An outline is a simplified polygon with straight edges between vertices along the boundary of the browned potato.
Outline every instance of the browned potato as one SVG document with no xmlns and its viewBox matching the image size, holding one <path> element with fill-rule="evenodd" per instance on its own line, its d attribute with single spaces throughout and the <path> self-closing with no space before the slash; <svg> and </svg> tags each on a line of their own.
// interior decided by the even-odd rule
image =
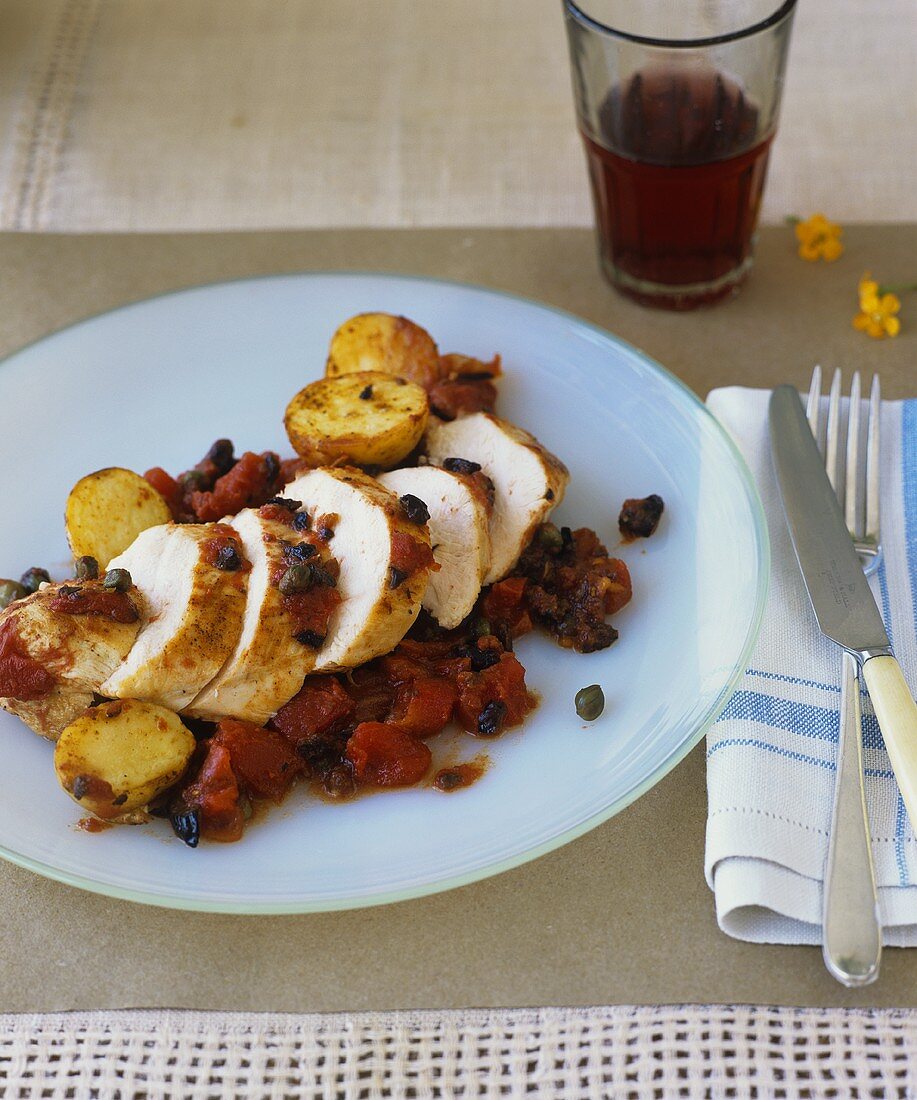
<svg viewBox="0 0 917 1100">
<path fill-rule="evenodd" d="M 422 328 L 406 318 L 385 313 L 367 313 L 354 316 L 340 326 L 332 338 L 326 368 L 326 376 L 330 377 L 356 372 L 377 371 L 405 378 L 427 388 L 444 377 L 437 348 L 431 336 Z"/>
<path fill-rule="evenodd" d="M 64 729 L 55 747 L 54 764 L 60 785 L 83 808 L 104 819 L 117 818 L 142 808 L 179 779 L 187 766 L 195 747 L 195 738 L 173 712 L 155 705 L 134 700 L 117 700 L 90 708 Z"/>
<path fill-rule="evenodd" d="M 126 468 L 104 468 L 80 479 L 69 493 L 65 514 L 66 533 L 74 557 L 91 556 L 104 568 L 113 558 L 127 549 L 142 530 L 171 521 L 171 514 L 165 499 L 141 476 Z"/>
<path fill-rule="evenodd" d="M 314 466 L 330 465 L 341 462 L 390 468 L 415 449 L 424 433 L 430 415 L 426 392 L 417 384 L 379 372 L 358 372 L 319 380 L 302 389 L 288 405 L 285 417 L 286 430 L 293 448 Z"/>
</svg>

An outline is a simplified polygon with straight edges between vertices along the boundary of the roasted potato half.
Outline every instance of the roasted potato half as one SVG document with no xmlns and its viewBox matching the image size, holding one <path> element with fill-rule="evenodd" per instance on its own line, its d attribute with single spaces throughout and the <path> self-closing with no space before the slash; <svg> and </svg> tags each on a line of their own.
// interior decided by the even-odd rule
<svg viewBox="0 0 917 1100">
<path fill-rule="evenodd" d="M 55 748 L 54 765 L 60 785 L 81 807 L 104 819 L 116 818 L 143 807 L 177 780 L 185 770 L 195 747 L 195 738 L 174 712 L 152 704 L 128 699 L 105 703 L 87 710 L 63 730 Z"/>
<path fill-rule="evenodd" d="M 68 497 L 65 513 L 66 534 L 74 557 L 90 556 L 96 559 L 102 567 L 127 548 L 142 530 L 171 521 L 171 514 L 165 499 L 141 476 L 127 469 L 114 467 L 100 470 L 83 477 L 75 484 Z"/>
<path fill-rule="evenodd" d="M 333 336 L 326 365 L 326 376 L 330 377 L 357 372 L 377 371 L 405 378 L 427 388 L 443 377 L 437 346 L 427 331 L 406 318 L 385 313 L 367 313 L 354 316 L 340 326 Z"/>
<path fill-rule="evenodd" d="M 358 372 L 319 380 L 302 389 L 287 406 L 285 424 L 291 444 L 298 453 L 315 467 L 343 462 L 360 466 L 392 467 L 415 448 L 424 434 L 429 416 L 427 393 L 417 384 L 379 372 Z"/>
</svg>

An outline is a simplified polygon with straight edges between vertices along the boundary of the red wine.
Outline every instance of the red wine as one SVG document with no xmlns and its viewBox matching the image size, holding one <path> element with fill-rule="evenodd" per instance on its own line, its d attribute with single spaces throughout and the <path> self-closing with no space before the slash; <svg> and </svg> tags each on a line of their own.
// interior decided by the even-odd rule
<svg viewBox="0 0 917 1100">
<path fill-rule="evenodd" d="M 676 308 L 689 308 L 730 294 L 748 268 L 773 133 L 758 141 L 758 111 L 735 83 L 718 72 L 685 73 L 656 68 L 636 73 L 624 86 L 614 87 L 599 110 L 600 139 L 583 132 L 604 267 L 617 287 L 639 300 Z"/>
</svg>

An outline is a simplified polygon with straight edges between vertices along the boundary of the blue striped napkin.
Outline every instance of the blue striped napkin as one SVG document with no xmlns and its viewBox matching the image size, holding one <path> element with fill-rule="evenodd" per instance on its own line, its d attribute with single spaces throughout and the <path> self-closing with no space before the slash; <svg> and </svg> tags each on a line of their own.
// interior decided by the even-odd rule
<svg viewBox="0 0 917 1100">
<path fill-rule="evenodd" d="M 760 638 L 738 689 L 707 737 L 708 811 L 705 874 L 714 893 L 719 926 L 733 937 L 756 942 L 819 943 L 822 879 L 833 798 L 839 725 L 841 652 L 819 633 L 788 536 L 771 461 L 766 419 L 769 392 L 736 387 L 712 391 L 707 406 L 732 435 L 755 477 L 768 519 L 772 554 L 771 589 Z M 913 692 L 917 683 L 917 400 L 882 404 L 882 537 L 885 559 L 871 582 L 897 655 Z M 886 945 L 917 945 L 917 841 L 908 821 L 873 712 L 864 699 L 863 738 L 867 796 Z"/>
</svg>

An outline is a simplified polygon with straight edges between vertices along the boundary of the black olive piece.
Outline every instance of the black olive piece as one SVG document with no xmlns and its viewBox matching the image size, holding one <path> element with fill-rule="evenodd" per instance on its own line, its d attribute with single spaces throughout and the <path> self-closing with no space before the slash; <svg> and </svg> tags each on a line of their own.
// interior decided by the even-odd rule
<svg viewBox="0 0 917 1100">
<path fill-rule="evenodd" d="M 394 566 L 389 566 L 389 588 L 396 589 L 409 577 L 407 572 Z"/>
<path fill-rule="evenodd" d="M 317 562 L 311 562 L 309 566 L 312 576 L 312 584 L 319 586 L 337 588 L 337 579 Z"/>
<path fill-rule="evenodd" d="M 605 706 L 605 699 L 603 691 L 600 685 L 594 684 L 577 691 L 575 698 L 575 707 L 577 715 L 585 721 L 595 721 L 602 713 Z"/>
<path fill-rule="evenodd" d="M 28 594 L 36 592 L 42 583 L 50 582 L 50 575 L 46 570 L 38 567 L 32 567 L 22 574 L 19 582 L 25 589 Z"/>
<path fill-rule="evenodd" d="M 216 555 L 215 564 L 218 569 L 225 571 L 236 571 L 240 569 L 242 565 L 242 557 L 237 547 L 232 544 L 226 544 L 221 546 Z"/>
<path fill-rule="evenodd" d="M 618 521 L 619 529 L 625 537 L 649 537 L 655 532 L 664 509 L 664 501 L 658 494 L 652 494 L 642 499 L 627 499 L 622 506 Z"/>
<path fill-rule="evenodd" d="M 127 792 L 123 792 L 123 793 L 115 798 L 112 803 L 115 806 L 121 806 L 125 804 L 127 800 L 128 796 Z"/>
<path fill-rule="evenodd" d="M 235 463 L 233 442 L 227 439 L 217 439 L 210 448 L 204 461 L 210 461 L 216 468 L 220 475 L 224 474 L 230 470 Z"/>
<path fill-rule="evenodd" d="M 302 503 L 301 501 L 285 498 L 280 496 L 276 496 L 266 501 L 266 505 L 276 505 L 294 513 L 301 507 Z"/>
<path fill-rule="evenodd" d="M 469 475 L 479 472 L 482 469 L 480 464 L 466 459 L 455 457 L 449 457 L 444 460 L 442 465 L 445 470 L 458 474 Z"/>
<path fill-rule="evenodd" d="M 77 800 L 81 800 L 88 792 L 90 784 L 90 780 L 88 776 L 84 775 L 79 775 L 74 778 L 71 788 L 72 795 Z"/>
<path fill-rule="evenodd" d="M 366 401 L 370 400 L 373 396 L 373 388 L 372 384 L 368 384 L 359 394 L 359 399 Z"/>
<path fill-rule="evenodd" d="M 102 584 L 105 588 L 114 590 L 120 592 L 126 592 L 132 585 L 131 573 L 124 569 L 117 568 L 106 571 Z"/>
<path fill-rule="evenodd" d="M 437 774 L 434 781 L 434 787 L 440 791 L 449 792 L 458 788 L 464 785 L 464 780 L 461 774 L 455 771 L 449 770 L 444 770 Z"/>
<path fill-rule="evenodd" d="M 471 650 L 469 654 L 471 662 L 472 671 L 479 672 L 487 669 L 499 663 L 500 659 L 500 655 L 495 649 L 489 649 L 481 650 L 476 647 L 470 647 Z"/>
<path fill-rule="evenodd" d="M 462 382 L 489 381 L 495 377 L 490 372 L 484 371 L 473 371 L 471 372 L 460 373 L 455 376 L 455 380 Z"/>
<path fill-rule="evenodd" d="M 512 634 L 509 627 L 506 623 L 501 622 L 494 625 L 493 635 L 497 638 L 505 652 L 513 653 L 513 643 Z"/>
<path fill-rule="evenodd" d="M 555 497 L 555 493 L 554 493 L 553 489 L 549 488 L 544 495 L 544 499 L 548 501 L 553 501 Z"/>
<path fill-rule="evenodd" d="M 297 563 L 292 565 L 285 571 L 278 584 L 278 588 L 283 595 L 290 595 L 307 590 L 311 587 L 314 581 L 314 571 L 307 563 Z"/>
<path fill-rule="evenodd" d="M 316 547 L 309 543 L 302 543 L 300 544 L 288 544 L 283 547 L 282 554 L 285 561 L 289 564 L 300 563 L 306 561 L 317 553 Z"/>
<path fill-rule="evenodd" d="M 399 497 L 399 503 L 405 517 L 409 522 L 420 525 L 427 523 L 430 518 L 430 513 L 424 501 L 412 494 L 405 494 Z"/>
<path fill-rule="evenodd" d="M 431 402 L 430 407 L 430 411 L 432 415 L 445 422 L 451 422 L 456 419 L 455 415 L 444 409 L 442 409 Z"/>
<path fill-rule="evenodd" d="M 74 597 L 80 594 L 82 590 L 81 586 L 67 585 L 61 585 L 58 591 L 58 595 L 68 598 Z"/>
<path fill-rule="evenodd" d="M 335 536 L 335 528 L 324 525 L 318 529 L 317 534 L 324 541 L 330 541 Z"/>
<path fill-rule="evenodd" d="M 189 847 L 193 848 L 197 847 L 200 839 L 200 818 L 197 809 L 192 809 L 170 814 L 169 818 L 170 824 L 176 836 L 180 839 Z"/>
<path fill-rule="evenodd" d="M 93 556 L 85 555 L 76 559 L 75 566 L 75 576 L 77 580 L 96 580 L 99 576 L 99 563 Z"/>
<path fill-rule="evenodd" d="M 304 512 L 298 512 L 294 515 L 293 522 L 293 528 L 298 531 L 310 530 L 311 525 L 311 519 L 308 513 Z"/>
<path fill-rule="evenodd" d="M 560 530 L 563 545 L 563 549 L 566 550 L 572 546 L 574 541 L 571 529 L 567 526 L 562 526 Z"/>
<path fill-rule="evenodd" d="M 293 635 L 296 641 L 313 649 L 319 649 L 325 640 L 325 635 L 322 635 L 315 631 L 307 629 Z"/>
<path fill-rule="evenodd" d="M 493 700 L 485 706 L 478 718 L 477 728 L 479 733 L 486 736 L 494 736 L 500 733 L 507 714 L 506 704 L 499 700 Z"/>
<path fill-rule="evenodd" d="M 280 461 L 278 456 L 272 452 L 265 452 L 262 456 L 266 475 L 268 481 L 272 482 L 276 480 L 280 473 Z"/>
</svg>

